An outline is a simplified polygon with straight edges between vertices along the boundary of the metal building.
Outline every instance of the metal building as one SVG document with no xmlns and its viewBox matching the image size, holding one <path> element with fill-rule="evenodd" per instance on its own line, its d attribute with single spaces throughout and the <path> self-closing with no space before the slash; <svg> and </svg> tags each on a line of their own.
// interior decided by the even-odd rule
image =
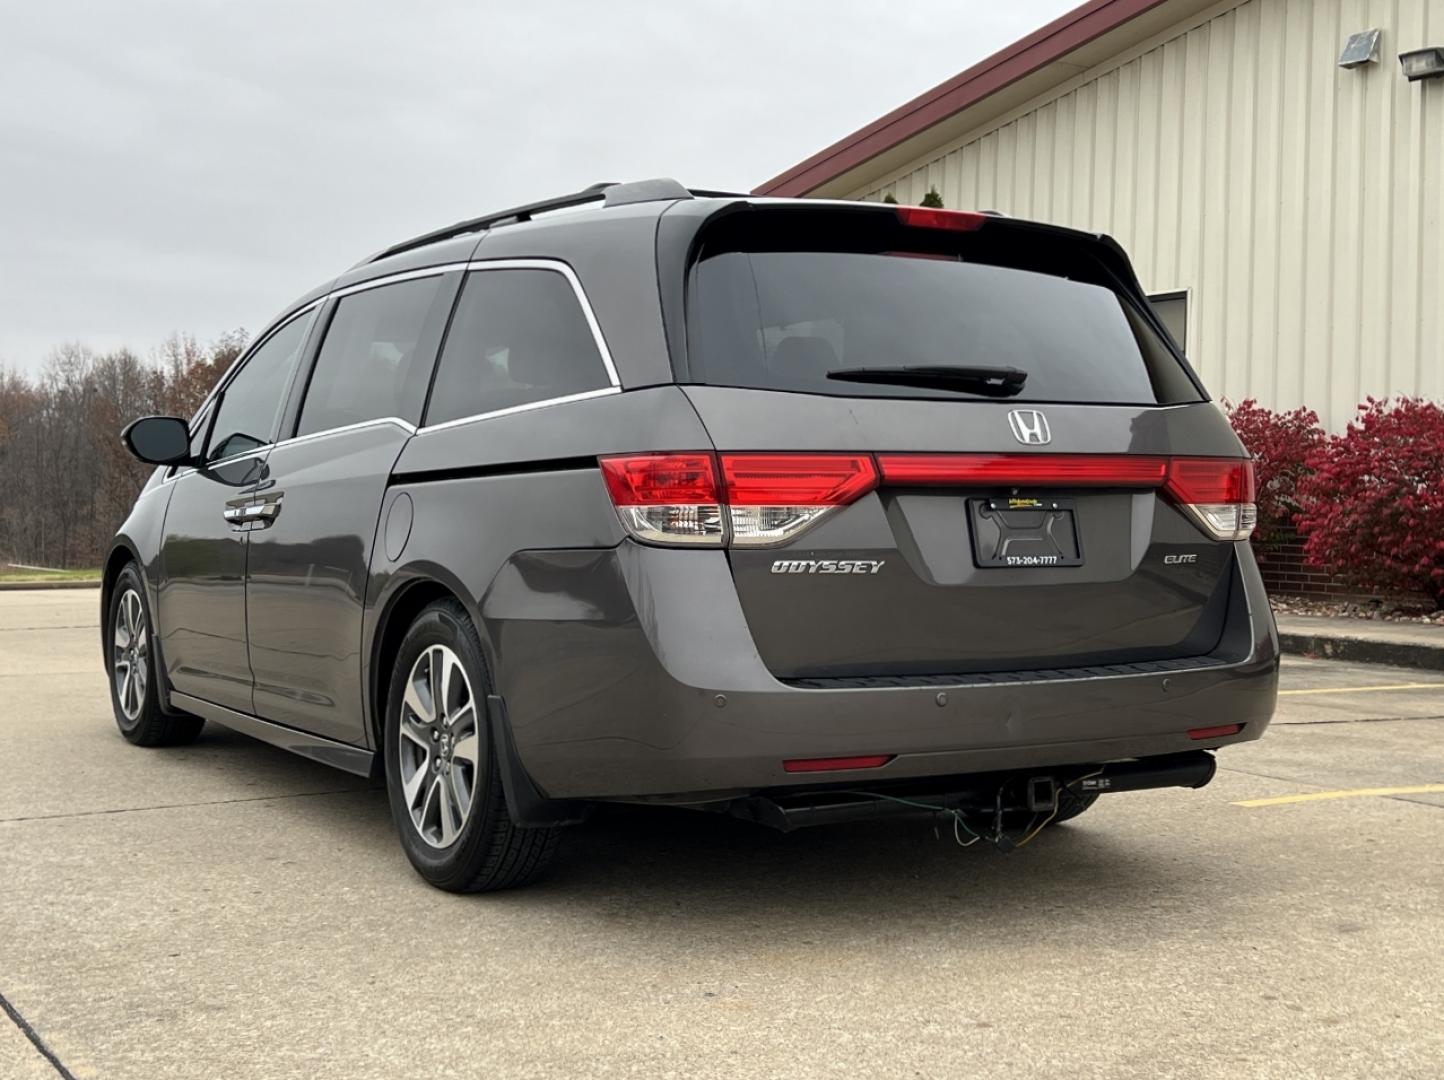
<svg viewBox="0 0 1444 1080">
<path fill-rule="evenodd" d="M 1444 399 L 1444 77 L 1444 7 L 1444 0 L 1093 0 L 761 185 L 758 193 L 916 202 L 935 187 L 948 208 L 989 209 L 1111 234 L 1131 252 L 1142 280 L 1215 394 L 1237 400 L 1252 396 L 1272 407 L 1310 406 L 1333 428 L 1342 428 L 1365 395 L 1406 394 Z"/>
</svg>

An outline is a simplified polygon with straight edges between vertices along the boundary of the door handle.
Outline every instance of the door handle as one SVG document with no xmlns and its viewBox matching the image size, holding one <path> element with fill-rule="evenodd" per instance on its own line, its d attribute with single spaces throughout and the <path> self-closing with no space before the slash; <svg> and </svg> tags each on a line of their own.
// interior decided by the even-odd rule
<svg viewBox="0 0 1444 1080">
<path fill-rule="evenodd" d="M 278 507 L 272 505 L 264 505 L 233 507 L 229 507 L 224 510 L 223 515 L 226 520 L 233 523 L 253 522 L 273 519 L 278 511 Z"/>
<path fill-rule="evenodd" d="M 281 508 L 281 492 L 274 492 L 258 498 L 254 496 L 243 499 L 232 500 L 227 503 L 223 511 L 223 517 L 230 525 L 239 530 L 269 527 L 278 516 Z"/>
</svg>

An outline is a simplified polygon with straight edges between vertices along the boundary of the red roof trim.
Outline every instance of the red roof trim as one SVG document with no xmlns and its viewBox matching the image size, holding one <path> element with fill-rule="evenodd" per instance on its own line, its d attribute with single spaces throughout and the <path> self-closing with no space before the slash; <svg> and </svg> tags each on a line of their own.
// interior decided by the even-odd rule
<svg viewBox="0 0 1444 1080">
<path fill-rule="evenodd" d="M 1018 80 L 1054 62 L 1083 45 L 1111 31 L 1167 0 L 1090 0 L 1051 23 L 912 100 L 754 189 L 754 194 L 776 196 L 801 196 L 954 114 L 981 101 Z"/>
</svg>

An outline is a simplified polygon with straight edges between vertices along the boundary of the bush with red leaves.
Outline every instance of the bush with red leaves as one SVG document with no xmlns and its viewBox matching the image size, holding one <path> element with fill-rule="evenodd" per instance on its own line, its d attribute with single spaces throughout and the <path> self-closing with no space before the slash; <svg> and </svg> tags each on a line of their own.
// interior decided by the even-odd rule
<svg viewBox="0 0 1444 1080">
<path fill-rule="evenodd" d="M 1308 471 L 1308 456 L 1324 443 L 1325 435 L 1315 411 L 1302 408 L 1289 412 L 1278 412 L 1259 406 L 1253 398 L 1235 404 L 1223 402 L 1232 426 L 1255 460 L 1258 484 L 1258 523 L 1253 536 L 1255 544 L 1266 545 L 1291 532 L 1299 505 L 1296 494 L 1298 482 Z"/>
<path fill-rule="evenodd" d="M 1312 472 L 1301 477 L 1296 494 L 1302 507 L 1296 521 L 1305 538 L 1305 552 L 1310 561 L 1356 584 L 1380 591 L 1419 592 L 1431 597 L 1438 608 L 1444 608 L 1444 453 L 1444 406 L 1419 399 L 1376 400 L 1370 397 L 1342 435 L 1332 436 L 1310 454 L 1306 463 Z"/>
</svg>

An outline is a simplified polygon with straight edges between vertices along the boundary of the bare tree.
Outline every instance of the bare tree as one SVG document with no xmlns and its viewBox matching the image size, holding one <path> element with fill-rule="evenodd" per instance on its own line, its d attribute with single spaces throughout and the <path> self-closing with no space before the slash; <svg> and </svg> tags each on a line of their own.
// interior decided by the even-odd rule
<svg viewBox="0 0 1444 1080">
<path fill-rule="evenodd" d="M 37 378 L 0 369 L 0 559 L 56 567 L 89 566 L 99 562 L 151 470 L 128 455 L 119 439 L 120 430 L 135 417 L 159 413 L 190 417 L 243 347 L 245 333 L 234 330 L 203 349 L 191 335 L 173 334 L 146 362 L 127 348 L 100 355 L 79 344 L 65 344 L 54 350 Z"/>
</svg>

